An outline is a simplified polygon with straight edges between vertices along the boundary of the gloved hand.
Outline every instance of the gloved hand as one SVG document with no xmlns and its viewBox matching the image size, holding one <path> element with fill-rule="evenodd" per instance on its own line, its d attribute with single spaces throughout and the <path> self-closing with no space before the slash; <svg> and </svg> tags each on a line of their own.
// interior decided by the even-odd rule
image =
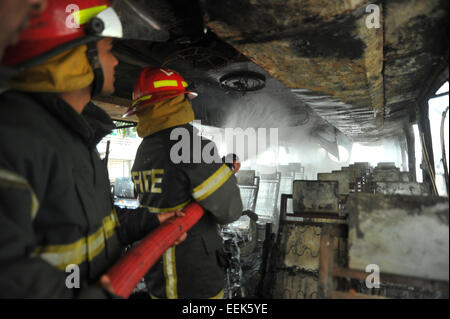
<svg viewBox="0 0 450 319">
<path fill-rule="evenodd" d="M 161 213 L 157 215 L 158 219 L 160 223 L 161 224 L 170 219 L 176 217 L 182 217 L 186 215 L 180 210 L 175 210 L 177 211 L 174 211 L 166 213 Z"/>
</svg>

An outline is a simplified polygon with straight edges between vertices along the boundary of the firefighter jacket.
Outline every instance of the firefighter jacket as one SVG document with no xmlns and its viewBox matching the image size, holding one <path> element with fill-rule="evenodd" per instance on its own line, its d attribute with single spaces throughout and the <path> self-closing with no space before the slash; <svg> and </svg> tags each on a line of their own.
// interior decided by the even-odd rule
<svg viewBox="0 0 450 319">
<path fill-rule="evenodd" d="M 1 115 L 0 120 L 0 298 L 103 298 L 109 295 L 94 284 L 122 254 L 122 248 L 139 239 L 159 225 L 158 219 L 146 209 L 126 210 L 113 206 L 107 169 L 96 149 L 96 143 L 109 132 L 113 124 L 108 115 L 91 102 L 80 115 L 55 94 L 39 94 L 8 92 L 0 96 Z"/>
<path fill-rule="evenodd" d="M 242 202 L 236 178 L 231 169 L 216 155 L 214 163 L 207 163 L 201 156 L 202 149 L 217 155 L 217 149 L 214 143 L 198 136 L 198 130 L 188 123 L 160 131 L 146 136 L 138 149 L 132 172 L 132 177 L 141 205 L 156 213 L 160 213 L 183 208 L 194 200 L 206 210 L 204 216 L 187 234 L 187 239 L 177 246 L 169 249 L 145 277 L 147 286 L 153 298 L 220 298 L 224 288 L 224 268 L 220 263 L 218 255 L 224 247 L 219 232 L 219 224 L 227 224 L 239 219 L 242 213 Z M 182 153 L 186 160 L 176 164 L 173 159 Z M 173 133 L 178 136 L 171 140 Z"/>
</svg>

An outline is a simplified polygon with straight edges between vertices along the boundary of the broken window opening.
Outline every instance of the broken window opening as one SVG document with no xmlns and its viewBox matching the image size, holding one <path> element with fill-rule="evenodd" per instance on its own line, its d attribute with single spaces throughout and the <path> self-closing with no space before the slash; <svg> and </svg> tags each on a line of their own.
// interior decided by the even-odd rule
<svg viewBox="0 0 450 319">
<path fill-rule="evenodd" d="M 434 162 L 435 172 L 435 180 L 437 191 L 440 196 L 448 196 L 447 184 L 445 175 L 446 175 L 445 171 L 448 170 L 449 154 L 449 122 L 447 109 L 449 105 L 449 99 L 448 95 L 449 89 L 449 84 L 447 80 L 436 93 L 436 96 L 428 100 L 429 111 L 428 115 L 430 123 L 432 143 L 432 147 L 434 156 Z M 443 164 L 447 163 L 446 170 L 445 169 Z"/>
</svg>

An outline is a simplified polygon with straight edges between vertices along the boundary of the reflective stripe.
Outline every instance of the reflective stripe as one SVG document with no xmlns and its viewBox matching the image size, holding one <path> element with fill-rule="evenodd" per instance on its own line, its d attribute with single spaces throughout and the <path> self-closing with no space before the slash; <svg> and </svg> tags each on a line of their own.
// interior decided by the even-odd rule
<svg viewBox="0 0 450 319">
<path fill-rule="evenodd" d="M 177 286 L 177 277 L 175 259 L 175 247 L 171 247 L 163 254 L 164 273 L 166 281 L 166 295 L 168 299 L 178 299 Z"/>
<path fill-rule="evenodd" d="M 139 103 L 143 101 L 150 100 L 152 97 L 152 95 L 148 95 L 143 97 L 142 97 L 139 99 L 133 102 L 132 106 L 134 106 Z"/>
<path fill-rule="evenodd" d="M 224 290 L 222 289 L 219 293 L 219 294 L 213 297 L 207 299 L 223 299 L 224 295 Z M 163 299 L 158 297 L 157 297 L 150 293 L 150 295 L 149 293 L 151 299 Z"/>
<path fill-rule="evenodd" d="M 211 176 L 201 184 L 195 188 L 194 188 L 192 196 L 197 201 L 203 200 L 209 196 L 213 193 L 226 182 L 233 173 L 231 169 L 224 163 L 219 170 L 218 170 Z"/>
<path fill-rule="evenodd" d="M 189 86 L 185 81 L 182 81 L 183 88 L 184 86 L 185 88 Z"/>
<path fill-rule="evenodd" d="M 34 191 L 26 179 L 12 172 L 0 169 L 0 186 L 8 188 L 17 188 L 24 189 L 30 192 L 31 199 L 31 203 L 30 208 L 31 219 L 34 220 L 36 216 L 39 209 L 39 202 L 36 195 Z"/>
<path fill-rule="evenodd" d="M 167 87 L 177 87 L 179 86 L 178 81 L 174 80 L 164 80 L 160 81 L 156 81 L 153 83 L 155 90 L 156 88 Z"/>
<path fill-rule="evenodd" d="M 208 299 L 223 299 L 224 294 L 224 290 L 222 289 L 219 293 L 219 294 L 211 298 Z"/>
<path fill-rule="evenodd" d="M 191 201 L 187 201 L 187 202 L 171 208 L 162 208 L 152 207 L 143 205 L 139 206 L 142 207 L 147 208 L 150 212 L 155 213 L 166 213 L 182 209 L 188 205 Z"/>
<path fill-rule="evenodd" d="M 113 210 L 110 216 L 105 217 L 102 221 L 103 226 L 98 229 L 97 231 L 86 238 L 82 238 L 75 242 L 70 244 L 60 245 L 53 245 L 37 247 L 32 255 L 40 257 L 59 269 L 64 270 L 68 264 L 80 264 L 86 260 L 91 261 L 104 250 L 106 240 L 107 240 L 114 235 L 114 230 L 119 224 L 119 223 L 115 210 Z"/>
<path fill-rule="evenodd" d="M 102 6 L 97 6 L 80 10 L 73 13 L 74 21 L 79 25 L 84 25 L 101 12 L 107 9 L 109 7 L 106 5 L 100 5 Z"/>
</svg>

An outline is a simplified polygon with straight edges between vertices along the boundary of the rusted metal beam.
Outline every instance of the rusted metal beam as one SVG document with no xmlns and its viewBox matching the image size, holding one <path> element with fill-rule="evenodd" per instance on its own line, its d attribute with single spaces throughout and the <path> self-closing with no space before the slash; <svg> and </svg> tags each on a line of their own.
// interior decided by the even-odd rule
<svg viewBox="0 0 450 319">
<path fill-rule="evenodd" d="M 340 291 L 332 291 L 330 294 L 331 298 L 334 299 L 388 299 L 388 298 L 381 296 L 370 295 L 357 293 L 353 293 Z"/>
<path fill-rule="evenodd" d="M 333 252 L 334 242 L 335 238 L 330 234 L 331 226 L 325 225 L 322 229 L 320 244 L 319 265 L 319 298 L 327 299 L 331 297 L 331 292 L 333 289 L 333 282 L 332 276 L 334 265 L 334 257 Z"/>
<path fill-rule="evenodd" d="M 399 275 L 388 274 L 380 273 L 380 282 L 381 284 L 385 283 L 394 284 L 406 285 L 410 286 L 419 287 L 422 289 L 431 291 L 435 290 L 439 288 L 448 287 L 448 282 L 442 281 L 430 280 L 426 279 L 407 276 Z M 350 269 L 351 268 L 334 267 L 332 270 L 332 276 L 335 277 L 348 278 L 360 280 L 365 281 L 367 277 L 370 273 L 358 270 Z"/>
<path fill-rule="evenodd" d="M 330 213 L 293 213 L 293 214 L 289 216 L 296 217 L 306 218 L 321 219 L 326 219 L 341 220 L 345 220 L 345 217 L 340 216 L 336 214 Z"/>
</svg>

